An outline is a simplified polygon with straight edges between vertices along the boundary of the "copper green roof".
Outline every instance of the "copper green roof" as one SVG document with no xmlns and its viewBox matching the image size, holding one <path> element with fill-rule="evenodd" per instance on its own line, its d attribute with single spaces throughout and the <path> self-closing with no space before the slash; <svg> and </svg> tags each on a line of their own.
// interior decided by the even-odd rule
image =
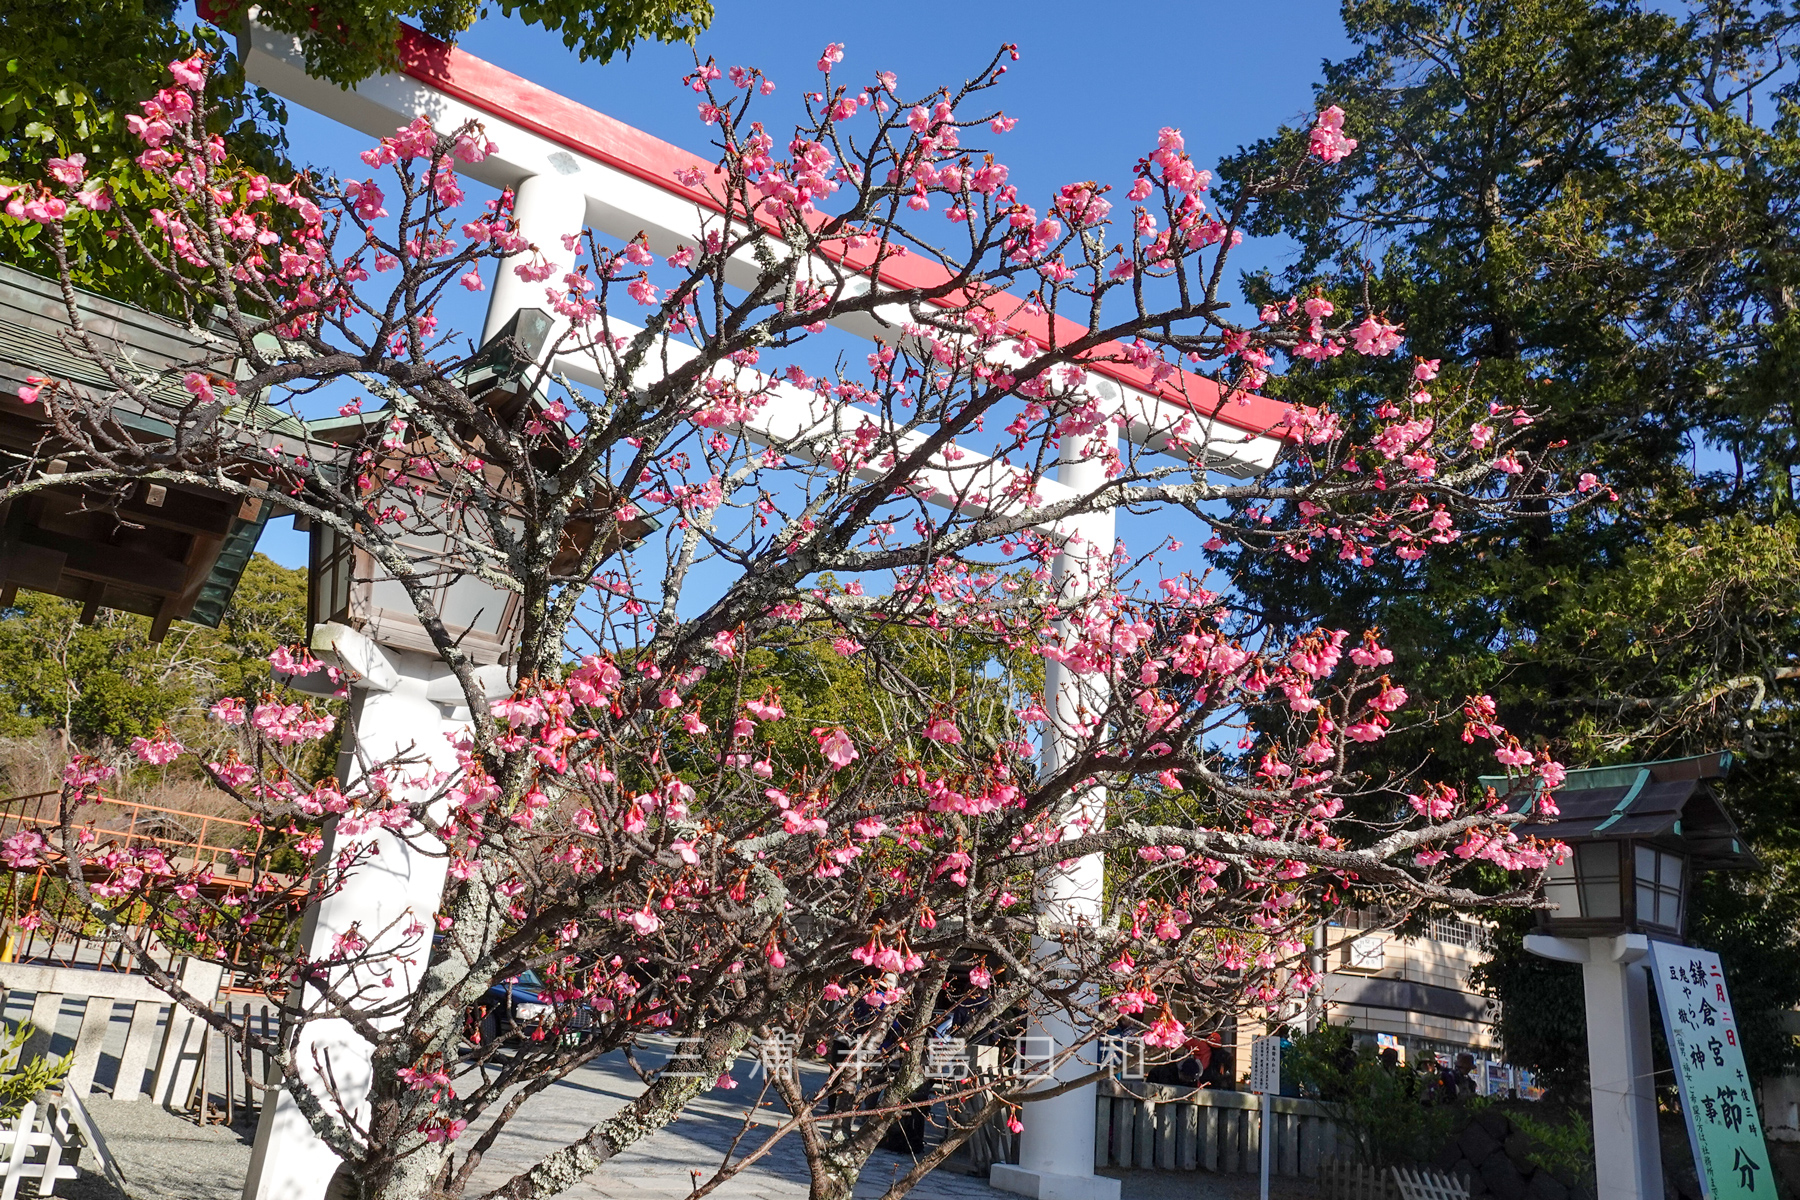
<svg viewBox="0 0 1800 1200">
<path fill-rule="evenodd" d="M 1542 816 L 1539 789 L 1523 780 L 1509 791 L 1506 777 L 1481 777 L 1516 810 L 1534 815 L 1515 829 L 1519 834 L 1570 842 L 1632 839 L 1658 843 L 1685 851 L 1702 869 L 1756 866 L 1717 790 L 1732 766 L 1732 754 L 1724 753 L 1571 770 L 1563 784 L 1552 791 L 1558 817 Z"/>
</svg>

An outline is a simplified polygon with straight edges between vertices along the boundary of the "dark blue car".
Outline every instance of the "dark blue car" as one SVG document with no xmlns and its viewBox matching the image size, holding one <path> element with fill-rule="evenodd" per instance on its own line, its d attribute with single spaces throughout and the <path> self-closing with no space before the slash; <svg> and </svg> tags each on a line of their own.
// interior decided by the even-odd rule
<svg viewBox="0 0 1800 1200">
<path fill-rule="evenodd" d="M 534 971 L 528 969 L 517 976 L 494 983 L 465 1016 L 465 1032 L 471 1041 L 483 1046 L 492 1045 L 497 1040 L 542 1040 L 554 1033 L 567 1040 L 577 1041 L 592 1032 L 597 1014 L 585 1004 L 571 1010 L 565 1008 L 563 1018 L 557 1021 L 557 1009 L 545 996 L 546 985 Z"/>
</svg>

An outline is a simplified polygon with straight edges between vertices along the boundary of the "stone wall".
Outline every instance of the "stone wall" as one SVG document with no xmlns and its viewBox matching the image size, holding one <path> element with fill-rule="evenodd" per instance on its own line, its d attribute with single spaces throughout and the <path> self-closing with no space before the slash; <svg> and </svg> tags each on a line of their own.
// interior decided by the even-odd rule
<svg viewBox="0 0 1800 1200">
<path fill-rule="evenodd" d="M 1593 1195 L 1591 1184 L 1586 1180 L 1560 1177 L 1542 1163 L 1541 1148 L 1499 1108 L 1486 1108 L 1475 1116 L 1447 1142 L 1435 1165 L 1469 1179 L 1471 1200 L 1585 1200 Z"/>
</svg>

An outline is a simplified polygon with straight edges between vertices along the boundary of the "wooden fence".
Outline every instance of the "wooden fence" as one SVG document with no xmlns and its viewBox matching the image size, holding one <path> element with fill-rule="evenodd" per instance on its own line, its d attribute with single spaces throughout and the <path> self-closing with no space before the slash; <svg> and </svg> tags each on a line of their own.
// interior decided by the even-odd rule
<svg viewBox="0 0 1800 1200">
<path fill-rule="evenodd" d="M 1095 1167 L 1245 1173 L 1259 1171 L 1262 1128 L 1259 1096 L 1251 1093 L 1175 1087 L 1132 1081 L 1105 1080 L 1100 1084 L 1096 1110 Z M 1277 1097 L 1272 1100 L 1272 1174 L 1316 1178 L 1327 1164 L 1349 1148 L 1339 1145 L 1339 1131 L 1328 1106 L 1304 1099 Z"/>
<path fill-rule="evenodd" d="M 209 1026 L 203 1032 L 200 1072 L 181 1108 L 193 1111 L 199 1124 L 204 1125 L 216 1119 L 227 1126 L 259 1113 L 267 1093 L 278 1089 L 279 1073 L 267 1053 L 250 1047 L 252 1034 L 271 1040 L 280 1034 L 280 1015 L 265 1001 L 260 1002 L 260 1012 L 253 1012 L 253 1002 L 245 998 L 239 1010 L 230 999 L 223 1005 L 227 1026 L 234 1031 L 224 1055 L 223 1079 L 208 1079 L 211 1040 L 218 1034 Z M 214 1096 L 223 1101 L 219 1106 L 212 1103 Z"/>
<path fill-rule="evenodd" d="M 164 1107 L 181 1108 L 190 1094 L 205 1049 L 202 1022 L 141 975 L 0 962 L 0 993 L 24 992 L 32 995 L 30 1021 L 35 1031 L 22 1056 L 26 1060 L 49 1051 L 67 999 L 82 1001 L 73 1036 L 73 1063 L 63 1089 L 84 1100 L 92 1091 L 96 1072 L 117 1003 L 131 1003 L 133 1007 L 118 1063 L 113 1099 L 134 1102 L 143 1092 L 143 1076 L 155 1056 L 149 1095 Z M 189 958 L 182 965 L 180 980 L 189 992 L 210 1005 L 217 997 L 223 973 L 220 965 Z"/>
</svg>

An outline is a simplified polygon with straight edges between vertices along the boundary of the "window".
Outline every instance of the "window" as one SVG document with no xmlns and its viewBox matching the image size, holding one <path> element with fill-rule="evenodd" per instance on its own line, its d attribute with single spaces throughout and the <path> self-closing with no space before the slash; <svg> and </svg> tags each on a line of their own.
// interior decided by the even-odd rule
<svg viewBox="0 0 1800 1200">
<path fill-rule="evenodd" d="M 1590 843 L 1577 846 L 1577 859 L 1584 915 L 1596 918 L 1616 918 L 1620 916 L 1621 901 L 1619 883 L 1619 846 L 1615 843 Z"/>
<path fill-rule="evenodd" d="M 1453 945 L 1484 950 L 1491 949 L 1492 933 L 1488 927 L 1452 915 L 1435 915 L 1426 922 L 1425 936 L 1434 940 Z"/>
<path fill-rule="evenodd" d="M 1642 845 L 1635 847 L 1636 904 L 1638 921 L 1671 929 L 1679 929 L 1683 862 L 1680 856 Z"/>
<path fill-rule="evenodd" d="M 354 552 L 354 544 L 329 526 L 319 525 L 313 528 L 310 545 L 313 556 L 310 577 L 312 611 L 310 615 L 312 624 L 345 618 L 349 608 Z"/>
<path fill-rule="evenodd" d="M 1548 900 L 1558 905 L 1553 919 L 1616 919 L 1620 917 L 1619 844 L 1610 842 L 1577 844 L 1570 859 L 1559 865 L 1553 863 L 1547 871 L 1545 893 Z"/>
<path fill-rule="evenodd" d="M 1557 907 L 1550 914 L 1551 919 L 1572 919 L 1581 916 L 1574 858 L 1572 852 L 1568 859 L 1561 863 L 1551 862 L 1546 871 L 1545 886 L 1545 899 Z"/>
</svg>

